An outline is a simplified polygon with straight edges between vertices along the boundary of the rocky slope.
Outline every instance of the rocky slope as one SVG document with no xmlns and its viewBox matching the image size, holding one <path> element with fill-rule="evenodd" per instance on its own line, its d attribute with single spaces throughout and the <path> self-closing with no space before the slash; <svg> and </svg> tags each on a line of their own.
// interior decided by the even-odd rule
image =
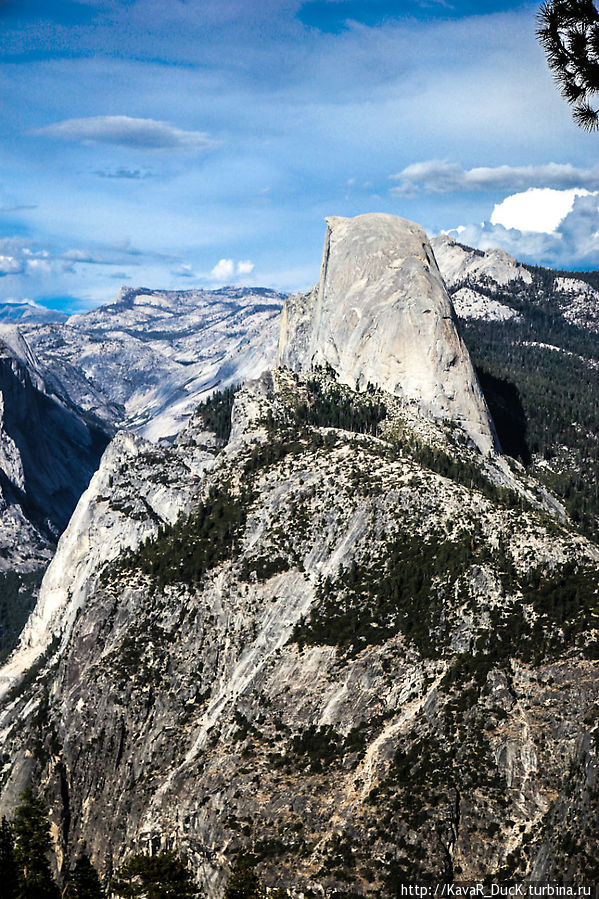
<svg viewBox="0 0 599 899">
<path fill-rule="evenodd" d="M 497 287 L 504 287 L 520 280 L 525 284 L 531 284 L 533 279 L 529 270 L 506 252 L 498 249 L 492 249 L 485 252 L 464 246 L 448 235 L 442 234 L 431 239 L 431 244 L 448 289 L 452 291 L 468 280 L 484 284 L 486 282 Z"/>
<path fill-rule="evenodd" d="M 492 249 L 485 252 L 464 246 L 450 236 L 443 234 L 432 238 L 431 243 L 438 264 L 458 315 L 466 319 L 481 319 L 503 321 L 518 317 L 518 302 L 523 292 L 538 299 L 540 294 L 550 297 L 554 312 L 559 312 L 567 323 L 599 333 L 599 290 L 594 273 L 559 272 L 524 265 L 502 250 Z M 499 294 L 507 299 L 507 303 L 498 301 Z M 510 293 L 517 306 L 510 302 Z M 585 277 L 591 280 L 580 280 Z"/>
<path fill-rule="evenodd" d="M 208 895 L 218 895 L 227 869 L 239 848 L 254 848 L 265 882 L 307 892 L 328 889 L 390 893 L 400 879 L 497 877 L 574 878 L 592 877 L 599 847 L 591 825 L 597 812 L 597 548 L 518 496 L 495 485 L 494 462 L 468 450 L 457 428 L 410 421 L 400 400 L 383 393 L 354 394 L 324 373 L 301 376 L 281 371 L 246 386 L 235 400 L 232 438 L 203 480 L 184 483 L 180 469 L 198 472 L 206 465 L 201 416 L 174 451 L 179 471 L 161 447 L 107 459 L 104 474 L 94 480 L 77 513 L 90 525 L 65 533 L 59 554 L 74 579 L 86 582 L 84 594 L 65 586 L 68 599 L 53 627 L 57 638 L 37 666 L 35 687 L 15 685 L 5 700 L 1 735 L 8 763 L 2 774 L 2 811 L 10 808 L 19 789 L 31 776 L 46 785 L 61 856 L 85 844 L 105 871 L 134 849 L 174 845 L 194 862 Z M 87 534 L 111 526 L 116 546 L 131 545 L 175 516 L 144 507 L 161 471 L 182 488 L 177 504 L 193 513 L 136 551 L 103 566 L 99 555 L 89 565 Z M 344 408 L 360 434 L 334 418 Z"/>
<path fill-rule="evenodd" d="M 533 473 L 563 500 L 575 522 L 596 540 L 599 536 L 599 497 L 597 472 L 599 468 L 599 404 L 599 334 L 597 323 L 599 312 L 598 273 L 569 273 L 524 266 L 506 254 L 493 251 L 483 252 L 464 247 L 445 235 L 432 240 L 437 260 L 460 320 L 462 334 L 470 352 L 505 451 L 525 463 Z"/>
<path fill-rule="evenodd" d="M 109 440 L 109 436 L 99 422 L 53 396 L 40 376 L 33 359 L 21 345 L 19 355 L 0 341 L 0 657 L 12 646 L 30 610 L 43 571 L 53 554 L 59 534 L 66 526 L 81 494 L 87 485 Z"/>
<path fill-rule="evenodd" d="M 284 297 L 274 291 L 227 288 L 219 291 L 167 292 L 123 289 L 112 303 L 86 314 L 69 317 L 28 303 L 0 305 L 0 659 L 12 646 L 34 601 L 41 575 L 55 551 L 57 537 L 66 526 L 78 500 L 96 469 L 108 439 L 120 426 L 156 439 L 174 435 L 190 417 L 200 398 L 218 387 L 257 375 L 274 361 L 279 310 Z"/>
<path fill-rule="evenodd" d="M 408 395 L 349 380 L 347 323 L 326 302 L 334 285 L 340 310 L 348 311 L 333 247 L 319 292 L 284 319 L 282 354 L 300 370 L 278 369 L 248 383 L 235 395 L 230 436 L 224 426 L 230 393 L 201 406 L 170 448 L 120 434 L 109 448 L 61 541 L 19 649 L 2 671 L 0 813 L 10 813 L 24 784 L 33 780 L 49 800 L 59 869 L 84 846 L 107 876 L 132 851 L 175 847 L 191 861 L 207 896 L 219 896 L 232 861 L 242 850 L 253 850 L 263 882 L 307 896 L 326 892 L 395 896 L 400 882 L 522 879 L 592 882 L 599 875 L 597 838 L 599 742 L 599 549 L 573 527 L 539 482 L 518 463 L 473 447 L 464 415 L 443 420 Z M 409 268 L 441 314 L 447 301 L 431 258 L 426 282 L 421 242 L 415 260 L 381 273 L 386 288 Z M 311 372 L 289 342 L 317 350 Z M 402 303 L 390 288 L 384 310 Z M 331 335 L 338 357 L 326 356 Z"/>
</svg>

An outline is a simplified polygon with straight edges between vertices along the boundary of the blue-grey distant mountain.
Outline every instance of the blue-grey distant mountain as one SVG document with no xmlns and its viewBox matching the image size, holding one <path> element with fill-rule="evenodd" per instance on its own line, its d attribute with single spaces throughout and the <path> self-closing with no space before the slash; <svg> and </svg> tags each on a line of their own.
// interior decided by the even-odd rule
<svg viewBox="0 0 599 899">
<path fill-rule="evenodd" d="M 21 322 L 32 323 L 55 322 L 64 322 L 69 317 L 64 313 L 53 309 L 49 309 L 31 301 L 13 302 L 0 302 L 0 323 L 8 323 Z"/>
</svg>

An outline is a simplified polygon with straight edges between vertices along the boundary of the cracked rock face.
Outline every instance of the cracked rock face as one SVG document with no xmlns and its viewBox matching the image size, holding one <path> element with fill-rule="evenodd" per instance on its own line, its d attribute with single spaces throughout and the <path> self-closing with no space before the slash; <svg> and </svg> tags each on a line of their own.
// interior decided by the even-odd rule
<svg viewBox="0 0 599 899">
<path fill-rule="evenodd" d="M 493 424 L 465 345 L 457 331 L 455 315 L 426 234 L 418 225 L 387 214 L 368 214 L 352 218 L 328 217 L 320 284 L 309 296 L 291 298 L 283 312 L 279 350 L 279 363 L 300 372 L 316 365 L 332 367 L 343 383 L 362 391 L 370 383 L 398 396 L 430 418 L 456 420 L 485 454 L 497 445 Z"/>
</svg>

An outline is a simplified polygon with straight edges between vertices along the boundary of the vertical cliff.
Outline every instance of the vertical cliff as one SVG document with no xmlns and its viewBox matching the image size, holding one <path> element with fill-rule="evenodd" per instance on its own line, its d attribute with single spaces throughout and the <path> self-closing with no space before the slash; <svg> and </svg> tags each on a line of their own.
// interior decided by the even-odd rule
<svg viewBox="0 0 599 899">
<path fill-rule="evenodd" d="M 418 225 L 388 214 L 369 214 L 352 218 L 328 217 L 319 287 L 308 296 L 289 299 L 283 312 L 278 363 L 298 371 L 317 365 L 331 365 L 343 383 L 361 391 L 370 383 L 402 398 L 424 415 L 458 422 L 485 454 L 497 445 L 494 427 L 467 350 L 457 330 L 456 318 L 426 234 Z"/>
</svg>

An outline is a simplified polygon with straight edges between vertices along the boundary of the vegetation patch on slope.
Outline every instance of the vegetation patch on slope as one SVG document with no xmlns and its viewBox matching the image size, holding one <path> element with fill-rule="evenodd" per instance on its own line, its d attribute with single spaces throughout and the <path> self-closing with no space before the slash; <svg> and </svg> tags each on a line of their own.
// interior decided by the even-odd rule
<svg viewBox="0 0 599 899">
<path fill-rule="evenodd" d="M 235 496 L 226 488 L 218 489 L 213 487 L 206 498 L 191 515 L 182 517 L 173 525 L 161 527 L 156 537 L 148 538 L 136 551 L 127 553 L 120 559 L 117 570 L 124 571 L 136 570 L 150 576 L 158 590 L 169 584 L 181 583 L 191 585 L 199 583 L 205 574 L 220 563 L 233 557 L 238 550 L 239 540 L 245 525 L 249 498 L 245 496 Z"/>
<path fill-rule="evenodd" d="M 214 433 L 216 437 L 226 442 L 228 441 L 231 433 L 231 419 L 234 397 L 239 387 L 231 386 L 220 391 L 216 391 L 196 408 L 196 413 L 200 414 L 207 430 Z"/>
<path fill-rule="evenodd" d="M 551 574 L 537 569 L 525 577 L 518 577 L 508 558 L 482 544 L 466 533 L 458 540 L 446 540 L 434 534 L 424 538 L 406 532 L 396 536 L 386 544 L 384 556 L 359 563 L 354 561 L 334 579 L 329 577 L 319 583 L 315 601 L 308 616 L 295 626 L 291 639 L 300 646 L 332 645 L 349 658 L 367 646 L 381 644 L 399 633 L 414 644 L 424 657 L 437 658 L 448 649 L 452 631 L 448 610 L 465 601 L 472 605 L 469 588 L 469 576 L 475 564 L 490 564 L 499 573 L 506 595 L 505 606 L 489 610 L 491 627 L 480 629 L 477 645 L 480 656 L 471 657 L 486 672 L 495 664 L 513 656 L 535 663 L 557 656 L 580 641 L 581 635 L 588 634 L 581 647 L 589 658 L 599 658 L 599 644 L 594 634 L 599 625 L 599 573 L 595 567 L 567 563 Z"/>
<path fill-rule="evenodd" d="M 596 540 L 599 535 L 599 432 L 599 335 L 593 331 L 568 322 L 557 307 L 554 290 L 556 272 L 531 268 L 533 279 L 531 286 L 521 283 L 493 291 L 478 283 L 472 285 L 476 290 L 512 307 L 520 313 L 521 321 L 494 322 L 468 320 L 460 322 L 463 334 L 479 376 L 505 452 L 534 467 L 534 475 L 562 500 L 569 514 L 584 534 Z M 598 273 L 587 273 L 587 283 L 594 283 Z"/>
</svg>

